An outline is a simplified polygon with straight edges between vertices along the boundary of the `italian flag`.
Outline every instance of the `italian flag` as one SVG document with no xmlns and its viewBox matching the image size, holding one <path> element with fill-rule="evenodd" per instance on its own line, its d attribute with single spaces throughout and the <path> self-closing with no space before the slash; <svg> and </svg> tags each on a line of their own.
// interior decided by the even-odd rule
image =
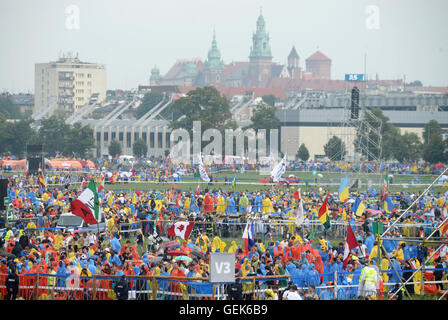
<svg viewBox="0 0 448 320">
<path fill-rule="evenodd" d="M 193 228 L 194 224 L 194 222 L 184 221 L 177 221 L 179 222 L 175 222 L 172 226 L 168 228 L 168 235 L 171 236 L 176 236 L 181 238 L 185 240 L 187 240 Z"/>
<path fill-rule="evenodd" d="M 97 224 L 99 219 L 99 201 L 98 196 L 97 189 L 93 180 L 91 180 L 86 189 L 84 189 L 77 199 L 70 203 L 70 207 L 72 214 L 81 217 L 86 223 L 91 224 Z"/>
<path fill-rule="evenodd" d="M 320 208 L 318 213 L 318 217 L 320 221 L 324 226 L 326 229 L 330 229 L 329 207 L 327 198 L 328 194 L 325 198 L 324 202 Z"/>
</svg>

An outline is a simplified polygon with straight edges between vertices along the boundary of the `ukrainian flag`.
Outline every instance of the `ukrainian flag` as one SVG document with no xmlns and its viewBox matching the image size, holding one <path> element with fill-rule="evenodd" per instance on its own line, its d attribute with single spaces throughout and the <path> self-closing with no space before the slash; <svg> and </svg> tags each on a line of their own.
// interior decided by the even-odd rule
<svg viewBox="0 0 448 320">
<path fill-rule="evenodd" d="M 396 209 L 393 203 L 390 198 L 389 198 L 387 194 L 385 194 L 384 207 L 384 208 L 387 214 L 388 213 L 396 212 Z"/>
<path fill-rule="evenodd" d="M 234 178 L 232 182 L 232 186 L 235 191 L 236 185 L 236 176 L 234 176 Z"/>
<path fill-rule="evenodd" d="M 346 175 L 344 179 L 343 179 L 339 188 L 339 200 L 343 202 L 344 202 L 349 199 L 349 185 L 348 176 Z"/>
<path fill-rule="evenodd" d="M 366 206 L 362 200 L 358 197 L 357 197 L 354 204 L 353 205 L 353 210 L 352 210 L 355 214 L 356 216 L 360 217 L 365 212 L 366 208 Z"/>
</svg>

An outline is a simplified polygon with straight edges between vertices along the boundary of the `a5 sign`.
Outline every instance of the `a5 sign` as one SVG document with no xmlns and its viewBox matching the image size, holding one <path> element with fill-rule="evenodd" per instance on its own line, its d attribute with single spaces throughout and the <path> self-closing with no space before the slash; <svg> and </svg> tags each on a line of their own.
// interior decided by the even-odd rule
<svg viewBox="0 0 448 320">
<path fill-rule="evenodd" d="M 365 75 L 363 74 L 345 74 L 345 81 L 365 81 Z"/>
<path fill-rule="evenodd" d="M 235 282 L 235 255 L 232 253 L 210 253 L 210 281 L 214 283 L 231 282 Z"/>
</svg>

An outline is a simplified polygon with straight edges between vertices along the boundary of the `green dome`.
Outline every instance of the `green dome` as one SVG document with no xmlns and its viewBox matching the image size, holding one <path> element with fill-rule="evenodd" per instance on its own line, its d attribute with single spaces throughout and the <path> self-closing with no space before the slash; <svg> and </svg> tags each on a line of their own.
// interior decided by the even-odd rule
<svg viewBox="0 0 448 320">
<path fill-rule="evenodd" d="M 150 79 L 152 80 L 156 80 L 160 79 L 160 70 L 156 67 L 155 67 L 151 69 L 151 75 Z"/>
<path fill-rule="evenodd" d="M 221 54 L 217 46 L 216 36 L 215 35 L 215 31 L 213 35 L 212 46 L 208 53 L 208 57 L 206 61 L 204 62 L 204 66 L 205 70 L 224 70 L 225 68 L 224 63 L 221 58 Z"/>
<path fill-rule="evenodd" d="M 249 58 L 272 58 L 271 49 L 269 43 L 269 36 L 265 29 L 265 21 L 263 17 L 260 12 L 260 15 L 257 20 L 257 24 L 256 33 L 253 34 L 252 41 L 252 45 L 250 54 Z"/>
</svg>

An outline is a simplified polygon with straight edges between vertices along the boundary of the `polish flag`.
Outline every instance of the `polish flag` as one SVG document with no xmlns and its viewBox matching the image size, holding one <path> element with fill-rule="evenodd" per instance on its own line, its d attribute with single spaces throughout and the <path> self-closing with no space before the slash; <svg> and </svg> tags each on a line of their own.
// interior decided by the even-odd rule
<svg viewBox="0 0 448 320">
<path fill-rule="evenodd" d="M 179 222 L 175 222 L 172 226 L 168 228 L 168 235 L 171 236 L 176 236 L 181 238 L 185 240 L 187 240 L 189 236 L 190 235 L 194 225 L 194 222 L 184 221 L 177 221 Z"/>
</svg>

